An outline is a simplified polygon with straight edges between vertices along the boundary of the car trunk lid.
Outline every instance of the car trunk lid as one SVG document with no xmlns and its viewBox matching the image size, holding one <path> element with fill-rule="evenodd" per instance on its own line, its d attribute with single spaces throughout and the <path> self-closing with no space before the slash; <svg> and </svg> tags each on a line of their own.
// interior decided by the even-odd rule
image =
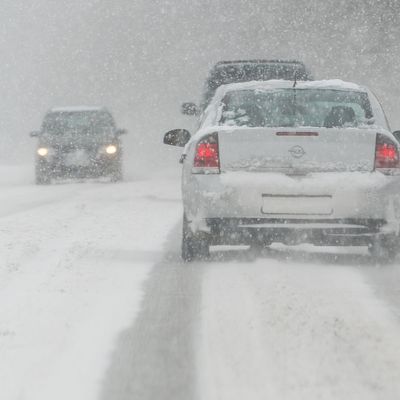
<svg viewBox="0 0 400 400">
<path fill-rule="evenodd" d="M 370 129 L 348 128 L 246 128 L 242 127 L 229 130 L 222 130 L 218 132 L 220 163 L 221 171 L 238 170 L 274 172 L 281 172 L 289 175 L 304 174 L 314 172 L 331 172 L 370 171 L 374 169 L 376 134 Z"/>
</svg>

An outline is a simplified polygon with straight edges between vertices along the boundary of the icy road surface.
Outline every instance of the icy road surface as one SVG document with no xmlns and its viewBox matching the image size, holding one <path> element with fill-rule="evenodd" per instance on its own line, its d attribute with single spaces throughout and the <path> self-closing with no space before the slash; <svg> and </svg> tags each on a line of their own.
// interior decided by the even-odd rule
<svg viewBox="0 0 400 400">
<path fill-rule="evenodd" d="M 28 172 L 15 170 L 10 178 L 0 178 L 0 398 L 7 400 L 85 400 L 172 399 L 176 400 L 353 399 L 399 399 L 400 393 L 400 266 L 375 267 L 363 251 L 320 249 L 305 246 L 294 248 L 279 246 L 259 254 L 246 250 L 217 249 L 209 262 L 181 263 L 179 257 L 181 207 L 178 178 L 155 178 L 112 184 L 93 182 L 60 184 L 47 187 L 35 187 Z"/>
</svg>

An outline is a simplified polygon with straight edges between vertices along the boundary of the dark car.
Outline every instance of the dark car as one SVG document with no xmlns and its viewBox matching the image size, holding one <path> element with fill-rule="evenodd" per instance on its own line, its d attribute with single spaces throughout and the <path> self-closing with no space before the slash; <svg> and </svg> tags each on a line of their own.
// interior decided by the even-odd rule
<svg viewBox="0 0 400 400">
<path fill-rule="evenodd" d="M 184 103 L 182 106 L 182 113 L 186 115 L 195 115 L 203 111 L 208 105 L 218 87 L 222 85 L 239 82 L 256 81 L 265 81 L 275 79 L 307 81 L 313 79 L 303 62 L 291 60 L 287 61 L 283 60 L 238 60 L 236 61 L 223 61 L 219 62 L 210 70 L 204 86 L 200 107 L 198 107 L 193 103 Z"/>
<path fill-rule="evenodd" d="M 127 132 L 122 129 L 117 129 L 112 115 L 106 108 L 92 107 L 71 107 L 67 108 L 56 108 L 49 111 L 45 116 L 40 131 L 31 132 L 31 136 L 39 138 L 36 153 L 36 184 L 50 184 L 53 178 L 88 178 L 109 177 L 113 181 L 122 180 L 122 150 L 120 136 Z"/>
</svg>

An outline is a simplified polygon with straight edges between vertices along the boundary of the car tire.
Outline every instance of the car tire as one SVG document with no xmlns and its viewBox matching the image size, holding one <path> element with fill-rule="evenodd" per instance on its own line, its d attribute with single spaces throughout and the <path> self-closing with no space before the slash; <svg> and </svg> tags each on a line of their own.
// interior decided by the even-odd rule
<svg viewBox="0 0 400 400">
<path fill-rule="evenodd" d="M 369 252 L 374 262 L 381 265 L 393 263 L 398 254 L 399 242 L 399 238 L 393 235 L 393 236 L 381 238 L 379 237 L 374 239 L 368 247 Z"/>
<path fill-rule="evenodd" d="M 272 242 L 265 242 L 255 241 L 250 244 L 250 252 L 254 253 L 252 254 L 257 254 L 259 255 L 263 253 L 263 251 L 269 250 L 271 243 Z"/>
<path fill-rule="evenodd" d="M 51 178 L 49 175 L 42 172 L 36 172 L 35 179 L 35 183 L 38 185 L 47 185 L 51 184 Z"/>
<path fill-rule="evenodd" d="M 183 219 L 182 240 L 181 251 L 181 255 L 184 262 L 190 262 L 194 260 L 204 260 L 209 258 L 209 252 L 210 242 L 207 234 L 193 234 L 190 228 L 186 215 L 184 213 Z"/>
<path fill-rule="evenodd" d="M 114 172 L 111 176 L 111 182 L 118 182 L 123 180 L 123 177 L 121 172 L 120 171 L 118 172 Z"/>
<path fill-rule="evenodd" d="M 117 164 L 113 169 L 110 176 L 111 182 L 118 182 L 123 180 L 122 166 L 119 164 Z"/>
</svg>

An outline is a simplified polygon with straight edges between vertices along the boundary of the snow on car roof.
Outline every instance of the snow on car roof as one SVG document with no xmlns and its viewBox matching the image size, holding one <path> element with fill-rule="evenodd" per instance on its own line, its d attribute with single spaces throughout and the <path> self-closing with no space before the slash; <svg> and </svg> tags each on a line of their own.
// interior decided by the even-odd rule
<svg viewBox="0 0 400 400">
<path fill-rule="evenodd" d="M 65 107 L 55 107 L 50 109 L 50 112 L 76 112 L 95 111 L 104 111 L 106 107 L 94 106 L 67 106 Z"/>
<path fill-rule="evenodd" d="M 275 89 L 293 88 L 294 80 L 269 80 L 267 81 L 256 81 L 236 83 L 229 84 L 220 86 L 217 91 L 215 98 L 220 98 L 224 96 L 224 94 L 230 91 L 243 90 L 266 89 L 264 90 Z M 339 79 L 333 79 L 329 80 L 309 81 L 297 81 L 296 88 L 299 89 L 310 89 L 312 88 L 325 89 L 348 90 L 366 92 L 367 89 L 357 84 L 343 81 Z"/>
</svg>

